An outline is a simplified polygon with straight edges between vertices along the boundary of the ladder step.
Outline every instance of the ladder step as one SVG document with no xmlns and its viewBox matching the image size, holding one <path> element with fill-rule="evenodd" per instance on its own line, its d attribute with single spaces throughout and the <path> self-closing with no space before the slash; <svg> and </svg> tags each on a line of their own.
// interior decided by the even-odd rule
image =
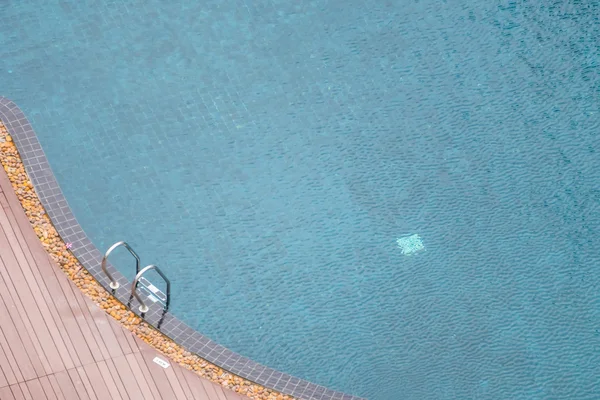
<svg viewBox="0 0 600 400">
<path fill-rule="evenodd" d="M 142 276 L 139 280 L 140 289 L 144 290 L 152 302 L 160 301 L 163 305 L 166 301 L 166 295 L 162 291 L 152 284 L 149 280 Z"/>
</svg>

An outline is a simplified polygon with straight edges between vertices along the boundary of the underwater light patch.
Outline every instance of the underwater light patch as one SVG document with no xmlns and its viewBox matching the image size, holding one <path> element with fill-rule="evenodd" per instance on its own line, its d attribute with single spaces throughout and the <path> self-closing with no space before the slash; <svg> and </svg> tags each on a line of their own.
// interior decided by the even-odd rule
<svg viewBox="0 0 600 400">
<path fill-rule="evenodd" d="M 397 243 L 401 250 L 403 255 L 410 255 L 417 252 L 425 249 L 421 237 L 417 234 L 413 234 L 413 235 L 397 239 Z"/>
</svg>

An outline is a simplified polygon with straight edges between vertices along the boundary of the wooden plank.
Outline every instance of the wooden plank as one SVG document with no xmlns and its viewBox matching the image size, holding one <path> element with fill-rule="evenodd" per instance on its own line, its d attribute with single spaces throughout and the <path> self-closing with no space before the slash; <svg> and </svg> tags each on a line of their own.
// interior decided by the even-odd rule
<svg viewBox="0 0 600 400">
<path fill-rule="evenodd" d="M 66 371 L 80 399 L 87 399 L 91 400 L 87 392 L 84 384 L 76 369 L 71 369 Z"/>
<path fill-rule="evenodd" d="M 189 400 L 193 400 L 194 397 L 192 393 L 188 383 L 183 374 L 183 368 L 176 364 L 172 364 L 173 368 L 173 372 L 174 372 L 179 382 L 184 393 L 186 399 Z"/>
<path fill-rule="evenodd" d="M 203 378 L 200 377 L 193 372 L 192 371 L 182 370 L 183 375 L 188 383 L 193 395 L 195 400 L 210 400 L 204 386 L 201 381 Z"/>
<path fill-rule="evenodd" d="M 9 277 L 4 272 L 7 268 L 0 256 L 0 295 L 7 311 L 11 318 L 15 328 L 14 333 L 18 335 L 23 347 L 30 361 L 35 375 L 27 378 L 31 379 L 35 376 L 43 375 L 52 371 L 46 358 L 36 334 L 22 304 L 18 298 L 15 300 L 13 296 L 14 288 L 10 282 L 3 279 L 3 276 Z M 17 360 L 20 353 L 20 346 L 15 344 L 18 348 L 13 349 L 13 354 Z M 28 368 L 28 364 L 24 363 L 21 368 Z M 21 373 L 14 372 L 18 379 Z M 8 342 L 11 343 L 8 339 L 8 333 L 6 332 Z"/>
<path fill-rule="evenodd" d="M 15 400 L 15 398 L 10 387 L 8 386 L 0 388 L 0 400 Z"/>
<path fill-rule="evenodd" d="M 171 367 L 165 369 L 165 373 L 171 385 L 178 400 L 186 400 L 186 396 L 184 391 L 174 371 L 175 366 L 172 363 L 170 359 Z"/>
<path fill-rule="evenodd" d="M 214 400 L 218 400 L 219 398 L 211 382 L 210 382 L 206 380 L 201 380 L 201 384 L 202 384 L 207 394 L 209 399 Z"/>
<path fill-rule="evenodd" d="M 59 332 L 60 337 L 74 365 L 79 365 L 83 362 L 91 362 L 91 356 L 79 331 L 73 328 L 76 323 L 68 305 L 65 300 L 61 290 L 56 290 L 56 287 L 50 287 L 50 291 L 48 286 L 57 284 L 46 252 L 39 243 L 36 236 L 28 244 L 21 230 L 34 234 L 30 227 L 21 227 L 12 211 L 7 209 L 6 216 L 17 244 L 18 244 L 30 270 L 23 270 L 24 274 L 30 274 L 29 287 L 35 286 L 40 293 L 43 303 L 40 308 L 44 314 L 43 306 L 48 307 L 48 312 Z M 23 218 L 18 218 L 24 224 L 30 223 Z M 89 356 L 86 360 L 81 360 L 79 356 Z M 0 214 L 0 225 L 4 220 Z M 60 308 L 56 304 L 60 304 L 64 307 Z M 84 346 L 77 346 L 83 342 Z"/>
<path fill-rule="evenodd" d="M 8 368 L 6 368 L 7 379 L 13 384 L 26 379 L 33 379 L 39 374 L 43 375 L 45 371 L 41 362 L 34 349 L 28 332 L 24 325 L 17 307 L 9 293 L 7 285 L 3 278 L 4 273 L 0 273 L 0 315 L 2 334 L 0 339 L 0 343 L 8 360 L 15 363 L 10 365 L 13 373 L 12 375 L 8 375 Z M 0 271 L 7 269 L 0 258 Z M 37 361 L 38 368 L 36 369 L 31 359 Z"/>
<path fill-rule="evenodd" d="M 10 374 L 14 374 L 6 356 L 2 347 L 0 343 L 0 388 L 3 387 L 8 386 L 9 384 L 5 374 L 3 368 L 7 369 L 10 373 Z M 0 328 L 0 338 L 4 339 L 2 332 Z"/>
<path fill-rule="evenodd" d="M 134 337 L 135 335 L 130 331 L 126 328 L 120 324 L 119 324 L 121 327 L 128 342 L 132 352 L 139 352 L 139 349 L 136 342 L 135 341 Z"/>
<path fill-rule="evenodd" d="M 112 317 L 106 314 L 107 319 L 119 344 L 124 355 L 131 354 L 132 352 L 129 342 L 125 336 L 124 328 L 121 325 L 121 324 Z"/>
<path fill-rule="evenodd" d="M 61 392 L 65 399 L 66 400 L 85 400 L 80 398 L 74 385 L 73 384 L 69 375 L 66 371 L 60 371 L 62 372 L 55 373 L 54 376 L 55 377 Z"/>
<path fill-rule="evenodd" d="M 136 381 L 133 377 L 133 373 L 125 356 L 120 356 L 112 359 L 119 374 L 124 383 L 126 392 L 131 400 L 144 400 L 140 387 Z"/>
<path fill-rule="evenodd" d="M 18 264 L 13 265 L 20 268 L 10 268 L 12 265 L 7 265 L 8 269 L 11 273 L 11 279 L 16 286 L 15 279 L 22 284 L 18 293 L 23 301 L 23 296 L 29 292 L 33 297 L 34 303 L 37 304 L 38 309 L 52 337 L 55 347 L 63 361 L 64 365 L 67 369 L 72 368 L 75 364 L 65 343 L 65 337 L 64 329 L 60 329 L 60 321 L 58 324 L 54 319 L 55 312 L 50 311 L 53 305 L 51 296 L 47 292 L 44 287 L 35 276 L 31 267 L 32 260 L 27 257 L 18 240 L 15 230 L 8 219 L 8 213 L 0 212 L 0 224 L 8 242 L 12 249 L 12 253 Z M 26 290 L 22 296 L 20 290 Z"/>
<path fill-rule="evenodd" d="M 82 381 L 89 398 L 92 400 L 98 400 L 90 381 L 90 379 L 87 375 L 83 367 L 77 367 L 76 369 Z"/>
<path fill-rule="evenodd" d="M 6 209 L 10 208 L 10 206 L 4 193 L 2 192 L 0 195 L 0 204 L 2 207 L 2 208 Z"/>
<path fill-rule="evenodd" d="M 39 380 L 38 379 L 34 379 L 34 380 L 27 381 L 26 384 L 32 399 L 35 400 L 48 400 L 48 398 L 45 393 L 44 389 L 43 389 Z"/>
<path fill-rule="evenodd" d="M 95 363 L 82 366 L 90 382 L 94 392 L 96 396 L 99 400 L 109 399 L 114 397 L 111 397 L 111 392 L 108 387 L 110 383 L 113 387 L 116 391 L 116 385 L 115 387 L 111 376 L 110 382 L 106 382 L 100 371 Z"/>
<path fill-rule="evenodd" d="M 217 385 L 210 381 L 204 379 L 201 381 L 208 395 L 211 400 L 222 400 L 224 396 L 224 395 L 220 387 L 217 386 Z"/>
<path fill-rule="evenodd" d="M 233 390 L 223 387 L 222 388 L 222 389 L 228 400 L 243 400 L 245 397 L 236 392 L 233 391 Z"/>
<path fill-rule="evenodd" d="M 14 194 L 14 190 L 6 173 L 3 168 L 0 168 L 0 189 L 1 189 L 3 193 L 9 193 L 9 192 Z"/>
<path fill-rule="evenodd" d="M 7 288 L 13 289 L 11 283 L 8 279 L 4 283 L 6 287 L 0 287 L 0 291 L 5 294 L 5 299 L 6 305 L 12 316 L 14 325 L 20 337 L 29 358 L 37 375 L 40 376 L 51 372 L 51 367 L 43 351 L 39 340 L 36 335 L 30 320 L 26 316 L 24 308 L 19 300 L 17 304 L 13 304 L 14 291 Z M 7 175 L 2 171 L 0 174 L 0 185 L 9 196 L 4 197 L 8 206 L 7 210 L 13 207 L 20 212 L 23 218 L 27 219 L 15 194 Z M 10 297 L 10 301 L 6 301 L 6 297 Z M 0 213 L 5 214 L 5 209 Z M 34 233 L 30 225 L 29 229 Z"/>
<path fill-rule="evenodd" d="M 125 386 L 126 381 L 122 380 L 117 371 L 112 359 L 107 359 L 109 360 L 105 360 L 105 365 L 114 382 L 118 389 L 118 392 L 123 399 L 130 399 L 130 398 L 126 390 L 124 384 Z M 102 363 L 98 363 L 99 366 Z"/>
<path fill-rule="evenodd" d="M 139 367 L 142 372 L 151 391 L 157 399 L 163 398 L 162 397 L 159 390 L 154 380 L 152 375 L 148 369 L 142 356 L 139 351 L 132 354 L 132 355 L 136 360 Z"/>
<path fill-rule="evenodd" d="M 62 340 L 70 358 L 75 366 L 94 361 L 83 337 L 78 328 L 77 323 L 68 303 L 60 291 L 56 291 L 53 287 L 51 295 L 42 283 L 39 288 L 43 292 L 43 296 L 52 299 L 47 304 L 55 324 L 59 331 Z M 47 285 L 52 285 L 57 283 L 46 281 L 45 277 L 35 277 Z"/>
<path fill-rule="evenodd" d="M 54 270 L 57 282 L 61 289 L 63 294 L 73 313 L 82 336 L 86 342 L 88 350 L 95 362 L 105 359 L 97 342 L 96 335 L 93 334 L 91 329 L 85 316 L 88 313 L 87 306 L 84 310 L 79 303 L 75 294 L 74 295 L 74 290 L 80 291 L 79 290 L 60 269 L 59 267 L 50 260 Z M 92 361 L 87 362 L 87 356 L 81 356 L 83 364 L 88 364 Z"/>
<path fill-rule="evenodd" d="M 60 386 L 54 374 L 47 376 L 52 387 L 56 395 L 59 400 L 65 400 L 65 397 L 60 388 Z"/>
<path fill-rule="evenodd" d="M 0 310 L 0 321 L 3 321 L 0 325 L 0 388 L 16 383 L 17 380 L 13 370 L 17 365 L 7 340 L 2 330 L 4 328 L 14 332 L 14 327 L 6 311 L 6 315 Z M 0 297 L 0 308 L 3 307 L 3 302 Z M 20 370 L 16 370 L 20 373 Z"/>
<path fill-rule="evenodd" d="M 26 248 L 25 254 L 30 253 L 32 269 L 36 278 L 41 282 L 40 286 L 49 292 L 48 298 L 52 299 L 53 304 L 56 311 L 55 316 L 59 317 L 70 339 L 69 343 L 73 345 L 71 350 L 76 352 L 71 358 L 79 359 L 80 363 L 87 364 L 94 361 L 84 336 L 80 329 L 75 315 L 79 314 L 80 310 L 76 302 L 69 299 L 61 286 L 56 272 L 68 280 L 64 274 L 54 263 L 40 244 L 27 220 L 23 221 L 23 218 L 19 218 L 11 212 L 7 215 L 12 224 L 18 224 L 18 229 L 14 230 L 23 248 Z"/>
<path fill-rule="evenodd" d="M 152 390 L 149 385 L 143 372 L 138 363 L 138 361 L 135 357 L 133 353 L 132 353 L 125 356 L 126 359 L 133 374 L 134 379 L 135 379 L 139 386 L 144 399 L 148 399 L 151 400 L 155 399 Z"/>
<path fill-rule="evenodd" d="M 47 376 L 46 376 L 39 378 L 40 383 L 48 399 L 49 400 L 58 400 L 58 398 L 55 393 L 54 389 L 51 384 L 50 381 Z"/>
<path fill-rule="evenodd" d="M 18 384 L 22 392 L 23 396 L 25 400 L 33 400 L 33 398 L 31 394 L 28 389 L 27 384 L 24 382 L 22 382 Z"/>
<path fill-rule="evenodd" d="M 220 385 L 213 382 L 208 382 L 210 383 L 214 386 L 215 392 L 216 390 L 218 397 L 219 395 L 219 400 L 227 400 L 227 397 L 225 393 L 224 392 L 224 388 Z"/>
<path fill-rule="evenodd" d="M 140 353 L 136 353 L 141 359 L 143 361 L 156 385 L 159 394 L 164 400 L 171 399 L 175 399 L 176 395 L 167 378 L 163 368 L 158 365 L 152 361 L 154 355 L 148 350 L 144 351 L 145 349 L 141 348 L 142 351 Z"/>
<path fill-rule="evenodd" d="M 10 388 L 15 399 L 18 400 L 25 400 L 25 396 L 24 395 L 19 384 L 14 384 L 16 385 L 11 385 Z"/>
<path fill-rule="evenodd" d="M 107 389 L 110 393 L 112 399 L 119 400 L 128 399 L 128 397 L 123 397 L 119 394 L 126 392 L 119 378 L 118 382 L 114 380 L 108 368 L 106 361 L 102 361 L 97 363 L 98 368 L 102 376 Z"/>
<path fill-rule="evenodd" d="M 94 322 L 93 317 L 88 307 L 88 303 L 92 303 L 94 307 L 99 307 L 95 304 L 80 291 L 76 286 L 73 291 L 74 296 L 77 301 L 91 333 L 95 340 L 97 344 L 102 356 L 102 360 L 106 360 L 110 358 L 110 354 L 103 339 L 99 330 Z"/>
<path fill-rule="evenodd" d="M 30 336 L 36 336 L 41 345 L 42 351 L 46 356 L 53 372 L 64 370 L 65 366 L 63 356 L 72 363 L 58 331 L 51 320 L 51 316 L 45 315 L 38 306 L 38 301 L 42 301 L 39 291 L 30 289 L 26 276 L 22 273 L 26 268 L 26 261 L 22 259 L 22 254 L 17 251 L 13 253 L 13 249 L 6 235 L 6 231 L 0 227 L 0 258 L 2 259 L 4 267 L 2 271 L 4 275 L 5 280 L 10 280 L 6 284 L 9 293 L 17 305 L 17 308 L 21 308 L 24 322 L 29 320 L 31 326 L 30 331 Z M 47 307 L 43 307 L 43 312 L 48 313 Z M 0 211 L 0 219 L 3 213 Z M 61 346 L 56 342 L 61 342 Z"/>
<path fill-rule="evenodd" d="M 90 301 L 85 301 L 86 305 L 92 317 L 92 319 L 106 347 L 111 358 L 114 358 L 123 355 L 121 348 L 117 339 L 109 324 L 106 313 Z"/>
</svg>

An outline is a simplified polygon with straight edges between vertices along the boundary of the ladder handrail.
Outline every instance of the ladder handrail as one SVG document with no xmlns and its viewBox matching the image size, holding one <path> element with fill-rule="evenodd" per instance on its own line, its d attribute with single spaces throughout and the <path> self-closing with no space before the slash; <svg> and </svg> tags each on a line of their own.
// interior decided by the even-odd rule
<svg viewBox="0 0 600 400">
<path fill-rule="evenodd" d="M 140 259 L 136 252 L 124 241 L 119 241 L 111 246 L 106 252 L 102 259 L 101 266 L 104 273 L 110 280 L 109 286 L 113 289 L 119 288 L 119 284 L 112 276 L 109 272 L 106 266 L 106 262 L 108 258 L 112 251 L 121 246 L 124 246 L 129 252 L 129 253 L 133 255 L 136 260 L 136 276 L 140 270 Z"/>
<path fill-rule="evenodd" d="M 155 270 L 163 279 L 166 283 L 167 286 L 166 291 L 166 302 L 164 308 L 166 310 L 168 310 L 170 302 L 170 281 L 158 266 L 152 264 L 145 267 L 140 271 L 136 275 L 132 283 L 131 290 L 131 295 L 135 297 L 140 304 L 139 310 L 143 313 L 147 312 L 149 308 L 146 305 L 141 298 L 137 293 L 137 287 L 139 280 L 143 275 L 145 273 L 150 270 Z"/>
</svg>

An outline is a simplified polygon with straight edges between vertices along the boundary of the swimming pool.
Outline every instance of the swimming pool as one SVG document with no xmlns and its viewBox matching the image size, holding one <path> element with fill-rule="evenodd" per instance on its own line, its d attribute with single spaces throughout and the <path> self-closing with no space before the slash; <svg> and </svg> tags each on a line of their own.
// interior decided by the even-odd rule
<svg viewBox="0 0 600 400">
<path fill-rule="evenodd" d="M 404 2 L 313 1 L 302 5 L 272 1 L 204 2 L 196 7 L 183 2 L 133 1 L 127 2 L 59 1 L 55 2 L 2 3 L 0 93 L 16 101 L 32 121 L 65 195 L 84 229 L 100 250 L 123 238 L 131 243 L 145 261 L 164 267 L 175 289 L 172 311 L 201 332 L 233 350 L 275 368 L 339 390 L 375 399 L 538 398 L 596 399 L 600 393 L 600 302 L 598 296 L 599 171 L 598 164 L 598 6 L 477 2 L 468 7 L 430 1 Z M 424 248 L 409 255 L 396 241 L 417 234 Z M 131 267 L 122 262 L 122 272 L 131 277 Z"/>
</svg>

